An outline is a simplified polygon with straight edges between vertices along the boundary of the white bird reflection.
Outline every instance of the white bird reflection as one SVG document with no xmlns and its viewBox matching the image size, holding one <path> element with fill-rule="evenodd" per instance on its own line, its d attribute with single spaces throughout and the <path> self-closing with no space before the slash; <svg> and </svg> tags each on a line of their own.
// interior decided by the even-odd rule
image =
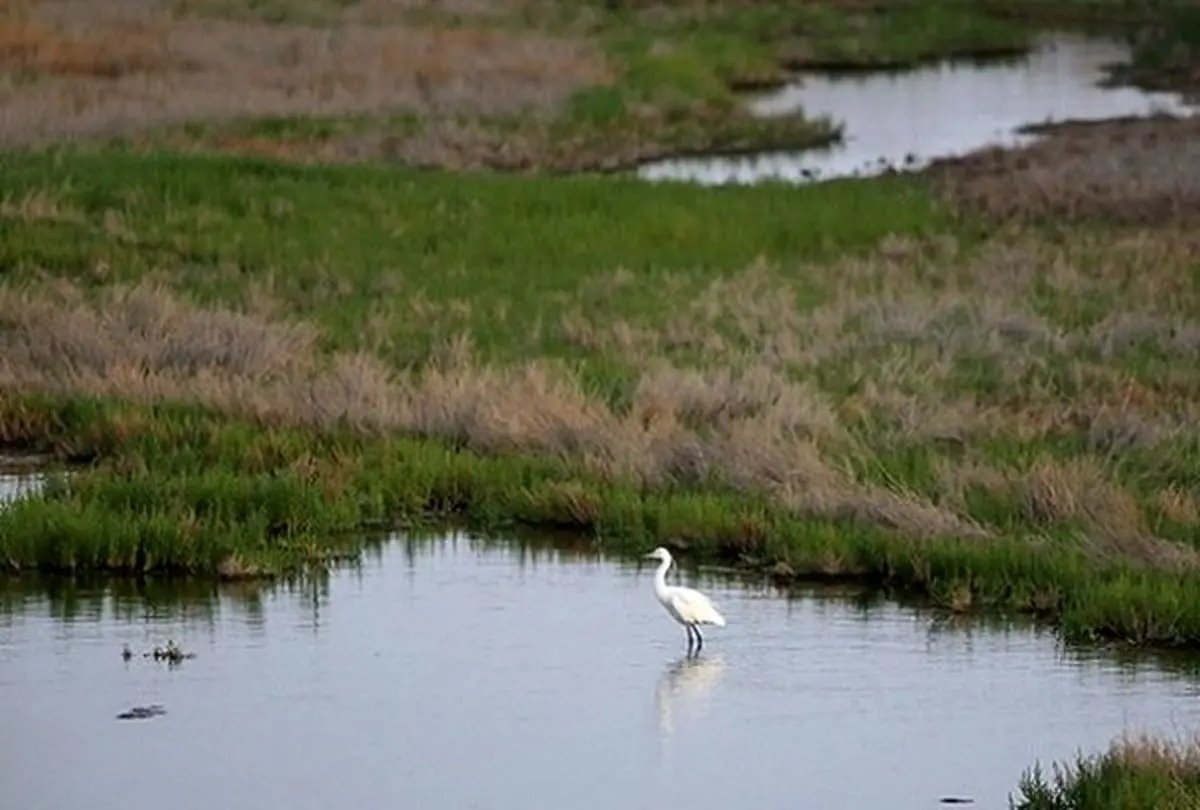
<svg viewBox="0 0 1200 810">
<path fill-rule="evenodd" d="M 673 733 L 675 717 L 681 709 L 692 709 L 692 716 L 701 716 L 706 708 L 711 692 L 720 681 L 725 667 L 724 657 L 720 654 L 712 656 L 685 656 L 669 665 L 658 681 L 656 696 L 660 733 L 667 736 Z"/>
</svg>

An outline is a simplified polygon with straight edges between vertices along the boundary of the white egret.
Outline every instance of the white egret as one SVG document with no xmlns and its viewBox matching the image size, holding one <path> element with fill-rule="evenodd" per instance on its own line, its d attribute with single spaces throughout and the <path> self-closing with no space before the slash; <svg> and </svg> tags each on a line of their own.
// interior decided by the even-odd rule
<svg viewBox="0 0 1200 810">
<path fill-rule="evenodd" d="M 659 560 L 660 564 L 655 574 L 654 585 L 656 597 L 671 616 L 686 629 L 688 640 L 688 651 L 692 649 L 694 632 L 696 647 L 695 652 L 699 653 L 703 645 L 703 640 L 698 626 L 702 624 L 711 624 L 724 627 L 727 623 L 707 596 L 691 588 L 679 586 L 667 586 L 666 581 L 666 574 L 673 562 L 672 556 L 666 548 L 658 547 L 646 557 Z"/>
</svg>

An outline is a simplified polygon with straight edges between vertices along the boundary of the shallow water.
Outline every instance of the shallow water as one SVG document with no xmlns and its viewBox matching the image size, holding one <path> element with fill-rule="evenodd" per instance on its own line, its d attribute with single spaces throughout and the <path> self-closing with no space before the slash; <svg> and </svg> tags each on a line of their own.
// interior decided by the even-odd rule
<svg viewBox="0 0 1200 810">
<path fill-rule="evenodd" d="M 6 503 L 18 498 L 24 497 L 34 494 L 40 490 L 44 479 L 40 473 L 14 466 L 10 467 L 4 464 L 4 459 L 0 457 L 0 509 Z"/>
<path fill-rule="evenodd" d="M 173 810 L 226 807 L 598 808 L 933 808 L 943 795 L 974 797 L 976 808 L 1002 808 L 1027 765 L 1103 747 L 1122 730 L 1182 733 L 1200 721 L 1195 682 L 1186 675 L 1063 652 L 1048 633 L 973 627 L 964 630 L 888 603 L 872 608 L 813 594 L 789 600 L 767 591 L 705 581 L 730 622 L 725 630 L 713 629 L 697 662 L 683 662 L 685 640 L 651 595 L 651 570 L 454 538 L 437 542 L 393 541 L 355 570 L 336 571 L 321 585 L 269 589 L 194 586 L 187 600 L 168 590 L 110 592 L 9 586 L 0 602 L 0 806 L 35 810 L 83 807 L 159 808 L 166 793 Z M 125 663 L 119 653 L 125 643 L 139 653 L 170 638 L 198 655 L 176 667 L 138 656 Z M 167 714 L 139 721 L 114 718 L 134 705 L 162 704 Z"/>
<path fill-rule="evenodd" d="M 946 63 L 901 73 L 838 77 L 806 75 L 801 81 L 751 103 L 755 112 L 766 117 L 803 111 L 811 117 L 828 116 L 845 124 L 845 142 L 827 149 L 723 158 L 700 158 L 663 161 L 642 166 L 638 175 L 649 180 L 689 180 L 708 184 L 751 183 L 772 179 L 793 182 L 879 174 L 887 169 L 921 169 L 934 159 L 957 156 L 992 146 L 1019 146 L 1035 137 L 1016 132 L 1022 126 L 1070 119 L 1093 120 L 1167 112 L 1187 116 L 1196 110 L 1171 93 L 1151 93 L 1132 88 L 1101 88 L 1105 65 L 1128 59 L 1128 48 L 1118 42 L 1055 34 L 1041 38 L 1032 53 L 1023 59 L 990 64 Z"/>
</svg>

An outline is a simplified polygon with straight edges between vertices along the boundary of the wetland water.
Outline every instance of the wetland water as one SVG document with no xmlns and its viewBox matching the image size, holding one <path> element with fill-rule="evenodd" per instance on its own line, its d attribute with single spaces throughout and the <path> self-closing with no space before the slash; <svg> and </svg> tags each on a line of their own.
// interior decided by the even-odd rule
<svg viewBox="0 0 1200 810">
<path fill-rule="evenodd" d="M 4 457 L 0 456 L 0 509 L 6 503 L 16 498 L 34 494 L 40 490 L 42 482 L 41 476 L 26 465 L 15 463 L 9 464 Z"/>
<path fill-rule="evenodd" d="M 1128 59 L 1128 47 L 1115 42 L 1058 34 L 1042 38 L 1026 58 L 990 64 L 948 63 L 902 72 L 836 77 L 805 75 L 796 83 L 750 103 L 752 109 L 762 116 L 789 114 L 801 109 L 809 116 L 827 116 L 845 125 L 844 142 L 824 149 L 721 158 L 705 157 L 651 162 L 638 169 L 640 177 L 650 180 L 685 180 L 709 184 L 752 183 L 770 179 L 793 182 L 878 174 L 888 167 L 921 169 L 934 159 L 963 155 L 983 148 L 1020 146 L 1035 137 L 1017 132 L 1022 126 L 1073 119 L 1096 120 L 1163 112 L 1189 116 L 1196 109 L 1182 102 L 1177 94 L 1148 92 L 1133 88 L 1107 88 L 1100 86 L 1107 65 Z"/>
<path fill-rule="evenodd" d="M 916 810 L 937 807 L 940 796 L 972 796 L 975 808 L 1004 808 L 1023 768 L 1105 747 L 1122 730 L 1183 734 L 1200 722 L 1195 682 L 1184 674 L 1063 651 L 1049 633 L 979 626 L 951 628 L 943 620 L 885 603 L 872 607 L 815 593 L 786 599 L 771 591 L 705 580 L 730 625 L 709 631 L 699 660 L 684 662 L 685 638 L 652 597 L 652 570 L 454 537 L 438 541 L 394 540 L 316 585 L 194 587 L 187 600 L 168 591 L 58 590 L 10 584 L 0 601 L 0 807 L 28 810 L 97 807 L 131 810 L 289 807 L 534 808 L 791 808 Z M 139 653 L 171 638 L 198 656 L 174 668 L 139 656 L 122 661 L 123 644 Z M 167 714 L 143 720 L 114 719 L 132 706 L 162 704 Z"/>
</svg>

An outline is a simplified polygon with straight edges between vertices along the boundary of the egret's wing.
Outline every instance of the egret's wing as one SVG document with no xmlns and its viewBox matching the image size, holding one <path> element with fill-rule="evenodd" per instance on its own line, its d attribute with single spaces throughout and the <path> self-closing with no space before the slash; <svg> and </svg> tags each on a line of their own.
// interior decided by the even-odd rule
<svg viewBox="0 0 1200 810">
<path fill-rule="evenodd" d="M 723 620 L 710 599 L 705 595 L 693 589 L 684 587 L 679 587 L 673 590 L 671 598 L 676 611 L 688 621 L 713 622 L 723 624 Z"/>
<path fill-rule="evenodd" d="M 675 589 L 674 594 L 675 598 L 679 600 L 681 605 L 694 606 L 700 606 L 711 605 L 711 600 L 702 593 L 696 590 L 686 587 L 679 586 Z"/>
</svg>

